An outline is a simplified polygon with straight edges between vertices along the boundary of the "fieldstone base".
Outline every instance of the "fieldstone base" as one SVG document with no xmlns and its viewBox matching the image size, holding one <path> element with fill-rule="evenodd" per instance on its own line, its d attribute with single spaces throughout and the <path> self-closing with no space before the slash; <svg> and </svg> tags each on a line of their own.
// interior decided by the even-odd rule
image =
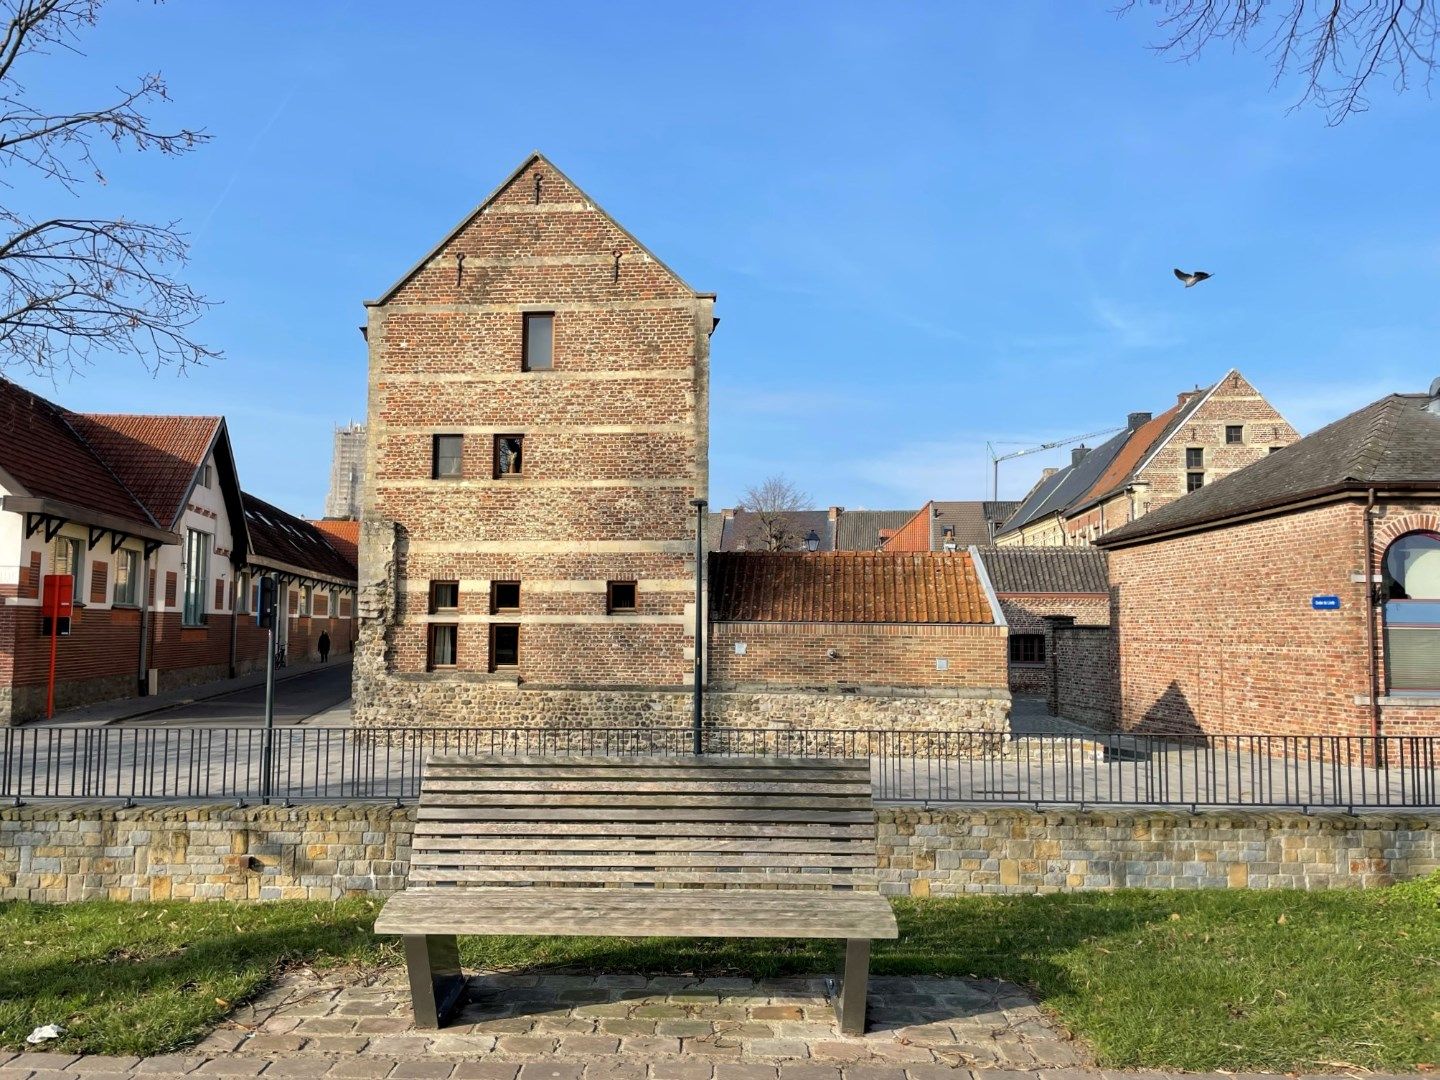
<svg viewBox="0 0 1440 1080">
<path fill-rule="evenodd" d="M 392 1062 L 452 1063 L 535 1059 L 667 1064 L 684 1080 L 717 1062 L 848 1064 L 904 1068 L 918 1065 L 1020 1069 L 1055 1068 L 1081 1065 L 1085 1053 L 1049 1023 L 1030 996 L 1011 984 L 990 980 L 876 977 L 871 979 L 868 1033 L 854 1038 L 839 1035 L 825 979 L 692 978 L 688 976 L 483 974 L 470 978 L 467 1003 L 454 1021 L 438 1032 L 414 1029 L 403 971 L 389 968 L 357 983 L 353 973 L 333 978 L 306 973 L 291 975 L 198 1046 L 199 1052 L 355 1056 Z"/>
</svg>

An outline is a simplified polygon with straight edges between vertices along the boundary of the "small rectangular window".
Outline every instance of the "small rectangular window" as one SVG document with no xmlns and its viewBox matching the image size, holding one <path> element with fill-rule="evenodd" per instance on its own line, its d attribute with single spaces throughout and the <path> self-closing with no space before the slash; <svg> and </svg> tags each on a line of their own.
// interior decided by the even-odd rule
<svg viewBox="0 0 1440 1080">
<path fill-rule="evenodd" d="M 194 530 L 188 530 L 185 557 L 185 589 L 182 623 L 194 626 L 203 625 L 206 620 L 206 604 L 209 581 L 209 560 L 211 541 L 209 534 Z"/>
<path fill-rule="evenodd" d="M 492 624 L 490 628 L 490 670 L 494 671 L 501 668 L 518 666 L 519 625 L 510 624 Z"/>
<path fill-rule="evenodd" d="M 432 581 L 430 585 L 430 613 L 447 610 L 454 610 L 458 608 L 459 593 L 457 581 Z"/>
<path fill-rule="evenodd" d="M 78 602 L 82 596 L 82 577 L 83 557 L 82 540 L 61 536 L 54 540 L 52 548 L 52 574 L 70 575 L 74 577 L 72 597 Z"/>
<path fill-rule="evenodd" d="M 1188 472 L 1186 478 L 1186 487 L 1187 493 L 1192 492 L 1204 486 L 1204 472 Z"/>
<path fill-rule="evenodd" d="M 212 489 L 213 479 L 212 466 L 208 462 L 201 466 L 200 479 L 200 485 L 207 489 Z"/>
<path fill-rule="evenodd" d="M 458 627 L 453 624 L 430 624 L 428 634 L 427 668 L 431 670 L 456 666 L 458 653 Z"/>
<path fill-rule="evenodd" d="M 496 435 L 494 445 L 494 479 L 521 476 L 523 471 L 523 435 Z"/>
<path fill-rule="evenodd" d="M 463 435 L 435 435 L 433 439 L 432 454 L 432 479 L 458 479 L 462 477 Z"/>
<path fill-rule="evenodd" d="M 1045 662 L 1045 640 L 1042 634 L 1018 634 L 1010 636 L 1009 654 L 1011 663 L 1022 664 L 1039 664 Z"/>
<path fill-rule="evenodd" d="M 1269 446 L 1268 452 L 1272 454 L 1283 448 L 1279 446 Z"/>
<path fill-rule="evenodd" d="M 128 549 L 122 549 L 116 554 L 115 575 L 115 585 L 113 603 L 119 606 L 138 606 L 140 574 L 140 552 Z"/>
<path fill-rule="evenodd" d="M 527 371 L 550 370 L 553 366 L 553 312 L 535 312 L 523 314 L 523 369 Z"/>
<path fill-rule="evenodd" d="M 1186 468 L 1195 470 L 1204 468 L 1204 447 L 1190 447 L 1186 449 Z"/>
<path fill-rule="evenodd" d="M 510 612 L 518 611 L 520 607 L 520 581 L 491 581 L 491 613 Z"/>
<path fill-rule="evenodd" d="M 1227 425 L 1225 429 L 1225 440 L 1227 444 L 1243 444 L 1243 425 Z"/>
<path fill-rule="evenodd" d="M 611 614 L 635 612 L 637 599 L 637 586 L 635 581 L 608 581 L 607 586 L 607 613 Z"/>
</svg>

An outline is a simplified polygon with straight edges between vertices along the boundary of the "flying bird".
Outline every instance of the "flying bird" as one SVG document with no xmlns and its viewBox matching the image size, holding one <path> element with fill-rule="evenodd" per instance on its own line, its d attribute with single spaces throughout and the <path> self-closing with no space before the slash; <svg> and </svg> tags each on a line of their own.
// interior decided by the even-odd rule
<svg viewBox="0 0 1440 1080">
<path fill-rule="evenodd" d="M 1186 272 L 1176 268 L 1173 272 L 1178 280 L 1182 282 L 1187 289 L 1211 277 L 1211 273 L 1203 271 Z"/>
</svg>

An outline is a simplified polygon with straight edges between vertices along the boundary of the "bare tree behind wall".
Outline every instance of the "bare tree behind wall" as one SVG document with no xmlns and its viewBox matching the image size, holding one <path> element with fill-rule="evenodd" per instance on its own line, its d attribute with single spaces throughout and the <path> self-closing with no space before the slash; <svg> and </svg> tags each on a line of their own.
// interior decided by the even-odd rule
<svg viewBox="0 0 1440 1080">
<path fill-rule="evenodd" d="M 1251 47 L 1266 54 L 1273 66 L 1275 87 L 1297 77 L 1303 87 L 1294 107 L 1312 104 L 1324 110 L 1332 126 L 1368 108 L 1367 95 L 1375 86 L 1388 84 L 1397 92 L 1430 84 L 1436 65 L 1438 0 L 1120 0 L 1119 12 L 1154 11 L 1161 36 L 1155 47 L 1162 54 L 1190 61 L 1215 44 L 1228 43 L 1233 47 Z"/>
<path fill-rule="evenodd" d="M 809 507 L 810 496 L 782 475 L 766 478 L 760 485 L 747 488 L 738 508 L 751 516 L 750 527 L 745 539 L 748 548 L 770 551 L 797 550 L 803 546 L 804 538 L 794 522 L 792 515 Z"/>
<path fill-rule="evenodd" d="M 188 247 L 175 222 L 161 224 L 52 212 L 75 207 L 86 184 L 105 182 L 98 158 L 104 149 L 152 151 L 167 156 L 183 155 L 209 139 L 202 131 L 159 129 L 146 112 L 168 99 L 165 83 L 159 74 L 144 74 L 93 109 L 52 109 L 21 82 L 26 72 L 63 55 L 78 56 L 82 34 L 98 20 L 100 0 L 0 0 L 0 186 L 0 369 L 23 369 L 52 377 L 90 364 L 97 354 L 109 352 L 136 356 L 151 369 L 200 363 L 220 354 L 195 340 L 191 329 L 211 303 L 179 278 Z M 25 185 L 50 204 L 42 211 L 17 207 L 14 181 L 23 173 L 40 182 Z"/>
</svg>

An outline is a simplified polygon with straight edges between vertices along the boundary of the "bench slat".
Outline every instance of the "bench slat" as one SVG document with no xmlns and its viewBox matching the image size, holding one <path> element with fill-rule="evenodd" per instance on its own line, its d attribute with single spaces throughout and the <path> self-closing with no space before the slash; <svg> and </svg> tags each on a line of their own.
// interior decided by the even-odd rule
<svg viewBox="0 0 1440 1080">
<path fill-rule="evenodd" d="M 595 808 L 582 806 L 576 807 L 497 808 L 432 807 L 422 801 L 417 813 L 417 820 L 462 822 L 475 821 L 549 821 L 592 822 L 595 830 L 613 830 L 616 822 L 716 821 L 772 822 L 779 824 L 864 824 L 873 822 L 873 810 L 854 810 L 745 809 L 702 807 L 665 807 L 638 809 L 622 807 L 607 808 L 602 820 L 597 822 Z"/>
<path fill-rule="evenodd" d="M 875 858 L 861 853 L 778 853 L 769 851 L 736 853 L 677 851 L 649 853 L 630 851 L 615 853 L 576 853 L 561 849 L 546 852 L 514 853 L 445 851 L 429 848 L 413 851 L 411 867 L 485 867 L 489 866 L 564 867 L 637 867 L 646 866 L 660 868 L 687 867 L 753 867 L 757 866 L 798 867 L 875 868 Z"/>
<path fill-rule="evenodd" d="M 374 928 L 383 934 L 554 934 L 633 937 L 674 935 L 731 937 L 896 938 L 899 931 L 888 902 L 879 893 L 741 889 L 703 892 L 655 889 L 410 888 L 388 900 Z"/>
<path fill-rule="evenodd" d="M 625 851 L 695 853 L 771 852 L 783 855 L 812 855 L 869 857 L 872 866 L 876 854 L 874 844 L 866 840 L 847 838 L 841 840 L 809 839 L 761 838 L 757 840 L 704 837 L 642 837 L 627 836 L 616 838 L 578 837 L 548 833 L 536 836 L 475 836 L 467 832 L 421 836 L 418 830 L 412 842 L 414 852 L 437 850 L 480 853 L 489 852 L 519 853 L 528 851 L 580 853 Z"/>
<path fill-rule="evenodd" d="M 601 870 L 527 869 L 521 874 L 514 870 L 455 869 L 412 867 L 408 880 L 417 883 L 464 883 L 513 884 L 519 879 L 535 885 L 619 885 L 636 886 L 663 883 L 739 886 L 780 885 L 827 889 L 840 885 L 850 888 L 873 885 L 873 877 L 824 871 L 810 874 L 800 872 L 744 870 L 719 871 L 610 868 Z"/>
<path fill-rule="evenodd" d="M 551 837 L 564 840 L 581 839 L 628 838 L 684 837 L 748 838 L 758 840 L 804 838 L 839 842 L 852 841 L 871 842 L 876 835 L 873 821 L 849 824 L 711 821 L 703 822 L 668 821 L 654 822 L 597 822 L 591 817 L 570 822 L 542 821 L 475 821 L 469 822 L 416 820 L 415 838 L 527 836 Z"/>
<path fill-rule="evenodd" d="M 457 768 L 477 770 L 525 767 L 572 769 L 579 768 L 609 770 L 699 770 L 713 773 L 765 769 L 793 774 L 803 771 L 824 772 L 855 772 L 868 775 L 870 768 L 867 756 L 849 759 L 749 756 L 728 757 L 679 755 L 671 757 L 614 755 L 608 756 L 570 755 L 545 756 L 508 754 L 465 756 L 441 754 L 428 756 L 425 761 L 425 770 L 436 772 Z"/>
<path fill-rule="evenodd" d="M 585 793 L 560 790 L 540 793 L 522 793 L 504 792 L 459 794 L 426 792 L 425 804 L 431 806 L 510 807 L 539 806 L 562 807 L 595 807 L 607 809 L 665 807 L 734 807 L 738 809 L 808 809 L 836 810 L 868 807 L 869 795 L 754 795 L 723 793 L 710 794 L 688 793 Z"/>
<path fill-rule="evenodd" d="M 872 789 L 869 781 L 815 782 L 768 780 L 701 781 L 694 778 L 664 778 L 624 781 L 602 777 L 552 779 L 539 777 L 522 778 L 506 777 L 426 778 L 425 791 L 439 793 L 531 792 L 550 791 L 592 793 L 662 793 L 684 791 L 702 791 L 720 794 L 804 794 L 827 797 L 848 796 L 869 798 Z"/>
</svg>

